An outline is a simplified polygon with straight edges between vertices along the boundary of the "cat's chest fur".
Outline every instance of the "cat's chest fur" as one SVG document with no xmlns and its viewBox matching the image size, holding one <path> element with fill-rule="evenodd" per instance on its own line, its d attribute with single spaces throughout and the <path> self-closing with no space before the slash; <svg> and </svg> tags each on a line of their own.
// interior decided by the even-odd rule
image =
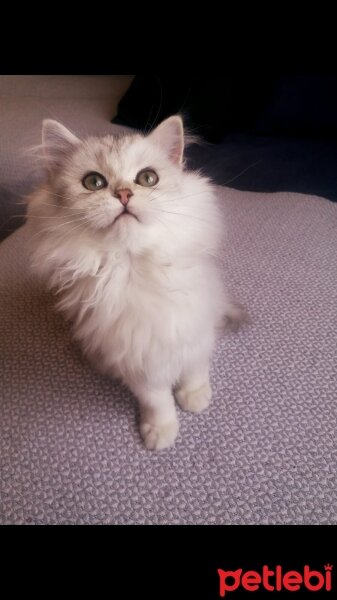
<svg viewBox="0 0 337 600">
<path fill-rule="evenodd" d="M 202 294 L 203 265 L 199 263 L 195 265 L 181 258 L 176 262 L 154 250 L 141 254 L 133 254 L 129 252 L 106 252 L 98 258 L 93 256 L 93 263 L 100 265 L 88 275 L 77 275 L 69 262 L 66 270 L 65 281 L 60 284 L 64 288 L 59 306 L 80 326 L 82 321 L 95 320 L 104 323 L 105 328 L 113 326 L 123 319 L 133 323 L 134 327 L 143 325 L 144 321 L 151 322 L 158 320 L 172 319 L 174 314 L 178 319 L 189 317 L 199 303 L 198 299 Z M 68 286 L 67 276 L 71 282 Z"/>
<path fill-rule="evenodd" d="M 205 286 L 206 266 L 199 262 L 195 266 L 189 261 L 181 259 L 175 263 L 157 252 L 138 255 L 116 252 L 103 255 L 96 273 L 75 279 L 70 287 L 64 290 L 59 306 L 73 320 L 75 337 L 82 341 L 87 352 L 92 355 L 98 354 L 105 357 L 106 367 L 111 367 L 110 360 L 123 371 L 126 358 L 132 354 L 134 365 L 141 370 L 144 365 L 144 357 L 151 358 L 151 364 L 155 365 L 157 360 L 164 360 L 172 351 L 172 347 L 178 347 L 175 360 L 180 361 L 179 352 L 183 352 L 201 335 L 205 322 L 209 317 L 206 312 L 210 307 L 211 299 L 205 302 L 205 295 L 209 295 L 208 286 Z"/>
<path fill-rule="evenodd" d="M 92 308 L 96 313 L 103 311 L 107 321 L 114 322 L 123 312 L 143 314 L 147 312 L 149 316 L 157 309 L 162 312 L 179 304 L 188 305 L 190 296 L 196 291 L 199 267 L 183 260 L 175 263 L 168 258 L 148 252 L 142 255 L 133 255 L 129 253 L 114 252 L 103 256 L 100 261 L 99 267 L 94 275 L 89 275 L 73 279 L 73 285 L 64 293 L 68 303 L 80 304 Z"/>
</svg>

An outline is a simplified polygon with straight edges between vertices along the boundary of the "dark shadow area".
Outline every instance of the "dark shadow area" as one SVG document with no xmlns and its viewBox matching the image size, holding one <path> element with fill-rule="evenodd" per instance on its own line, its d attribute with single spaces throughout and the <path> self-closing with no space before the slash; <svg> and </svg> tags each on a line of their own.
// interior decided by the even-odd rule
<svg viewBox="0 0 337 600">
<path fill-rule="evenodd" d="M 173 114 L 180 113 L 189 131 L 207 141 L 204 145 L 190 147 L 187 152 L 187 165 L 191 168 L 201 169 L 217 183 L 248 191 L 266 192 L 289 191 L 321 196 L 333 201 L 337 200 L 337 74 L 286 74 L 272 73 L 256 69 L 248 73 L 226 73 L 217 76 L 201 73 L 197 76 L 185 74 L 165 75 L 159 74 L 137 75 L 118 106 L 118 115 L 112 122 L 133 127 L 147 133 L 164 119 Z"/>
<path fill-rule="evenodd" d="M 241 134 L 226 135 L 219 144 L 208 144 L 204 146 L 191 146 L 186 153 L 188 169 L 200 169 L 216 183 L 220 185 L 226 185 L 235 189 L 259 192 L 275 192 L 288 191 L 320 196 L 337 202 L 337 141 L 331 140 L 315 140 L 274 137 L 260 137 Z"/>
<path fill-rule="evenodd" d="M 23 197 L 16 193 L 9 190 L 0 184 L 1 203 L 0 220 L 0 242 L 4 239 L 24 223 L 25 219 L 24 215 L 26 212 L 26 207 L 23 202 Z"/>
</svg>

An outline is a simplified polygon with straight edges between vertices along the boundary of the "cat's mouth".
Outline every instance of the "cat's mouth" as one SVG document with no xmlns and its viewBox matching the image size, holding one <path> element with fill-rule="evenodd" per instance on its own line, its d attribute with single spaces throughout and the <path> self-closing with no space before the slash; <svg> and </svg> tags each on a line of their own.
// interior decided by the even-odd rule
<svg viewBox="0 0 337 600">
<path fill-rule="evenodd" d="M 112 223 L 113 226 L 120 218 L 124 217 L 124 218 L 128 217 L 132 217 L 139 221 L 139 218 L 133 213 L 128 210 L 126 206 L 124 206 L 124 207 L 120 214 L 116 217 Z"/>
</svg>

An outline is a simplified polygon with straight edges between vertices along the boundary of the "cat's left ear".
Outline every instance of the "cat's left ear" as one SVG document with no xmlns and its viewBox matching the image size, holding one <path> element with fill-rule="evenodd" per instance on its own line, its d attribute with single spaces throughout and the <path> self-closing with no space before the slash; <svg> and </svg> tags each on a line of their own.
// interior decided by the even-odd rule
<svg viewBox="0 0 337 600">
<path fill-rule="evenodd" d="M 184 136 L 183 123 L 181 117 L 176 115 L 166 119 L 152 131 L 149 137 L 157 144 L 162 147 L 174 164 L 182 165 L 184 146 Z"/>
</svg>

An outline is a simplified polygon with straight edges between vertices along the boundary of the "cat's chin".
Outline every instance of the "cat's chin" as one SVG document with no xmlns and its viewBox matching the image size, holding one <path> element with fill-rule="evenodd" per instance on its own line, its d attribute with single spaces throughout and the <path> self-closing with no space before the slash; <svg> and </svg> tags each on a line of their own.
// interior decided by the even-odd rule
<svg viewBox="0 0 337 600">
<path fill-rule="evenodd" d="M 134 214 L 130 212 L 122 212 L 117 216 L 111 224 L 110 226 L 112 227 L 118 224 L 123 226 L 128 224 L 133 221 L 138 221 L 139 223 L 139 218 Z"/>
</svg>

